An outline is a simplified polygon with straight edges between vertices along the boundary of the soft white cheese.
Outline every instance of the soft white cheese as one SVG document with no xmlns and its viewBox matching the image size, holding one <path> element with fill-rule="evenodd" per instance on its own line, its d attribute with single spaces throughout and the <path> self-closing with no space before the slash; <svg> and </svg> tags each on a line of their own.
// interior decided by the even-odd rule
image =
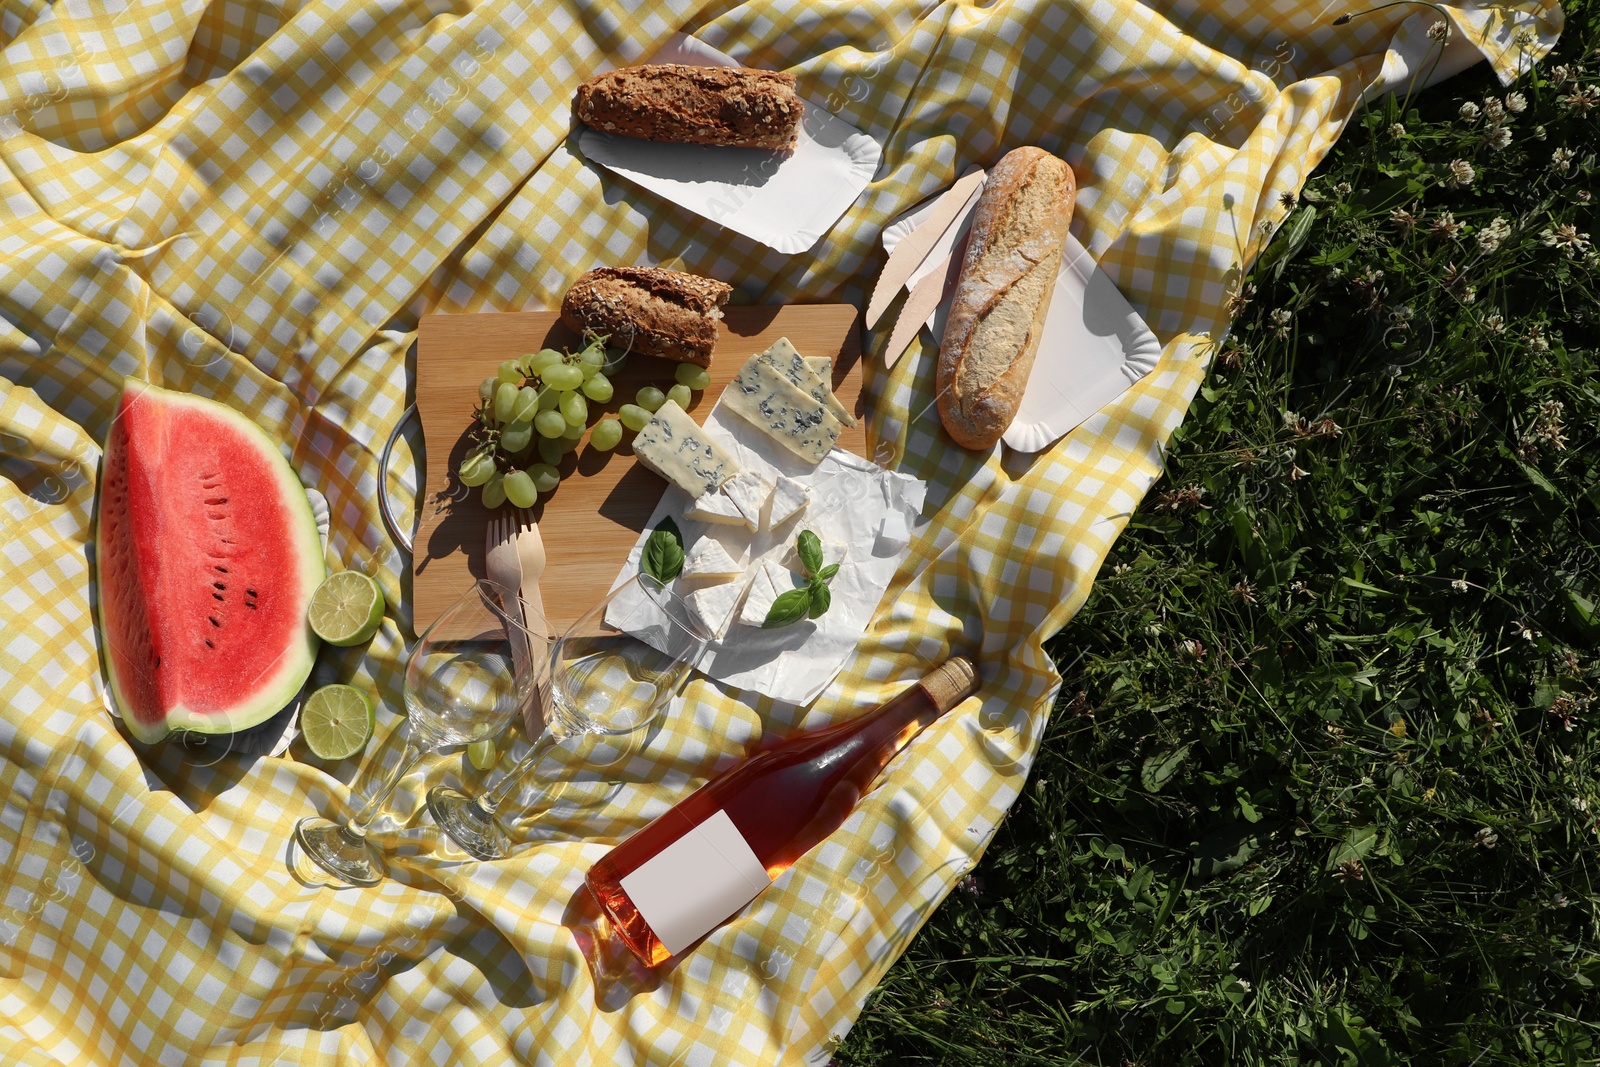
<svg viewBox="0 0 1600 1067">
<path fill-rule="evenodd" d="M 784 476 L 779 476 L 772 493 L 768 523 L 768 529 L 777 529 L 804 512 L 809 503 L 810 497 L 809 490 L 797 480 Z"/>
<path fill-rule="evenodd" d="M 758 528 L 762 509 L 774 486 L 774 475 L 765 471 L 741 471 L 718 488 L 695 499 L 685 513 L 686 517 L 713 524 L 742 525 L 753 531 Z"/>
<path fill-rule="evenodd" d="M 763 624 L 774 601 L 782 593 L 805 585 L 803 579 L 774 560 L 762 560 L 751 579 L 748 593 L 739 614 L 739 621 L 744 624 L 759 627 Z"/>
<path fill-rule="evenodd" d="M 738 472 L 738 463 L 732 456 L 708 437 L 694 419 L 673 401 L 668 400 L 653 416 L 647 426 L 636 435 L 633 444 L 634 453 L 640 462 L 695 497 L 714 491 Z"/>
<path fill-rule="evenodd" d="M 728 580 L 739 577 L 744 572 L 744 563 L 733 556 L 721 542 L 710 536 L 703 536 L 694 543 L 686 553 L 681 574 L 683 579 L 693 581 L 712 579 Z"/>
<path fill-rule="evenodd" d="M 842 430 L 840 422 L 826 407 L 794 384 L 758 355 L 748 361 L 725 390 L 721 402 L 796 454 L 813 463 L 819 463 L 834 446 Z"/>
<path fill-rule="evenodd" d="M 737 581 L 727 581 L 696 590 L 684 597 L 689 609 L 713 637 L 720 637 L 734 616 L 744 584 Z"/>
</svg>

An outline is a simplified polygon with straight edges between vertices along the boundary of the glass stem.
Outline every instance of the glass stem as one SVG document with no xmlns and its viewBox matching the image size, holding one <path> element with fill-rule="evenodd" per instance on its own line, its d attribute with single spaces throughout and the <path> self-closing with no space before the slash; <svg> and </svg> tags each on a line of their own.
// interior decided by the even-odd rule
<svg viewBox="0 0 1600 1067">
<path fill-rule="evenodd" d="M 378 790 L 372 793 L 346 824 L 345 833 L 358 838 L 363 838 L 370 822 L 401 780 L 429 750 L 421 744 L 413 726 L 407 723 L 405 747 L 398 762 L 385 778 Z"/>
<path fill-rule="evenodd" d="M 480 796 L 477 802 L 481 809 L 492 816 L 500 806 L 515 791 L 515 787 L 542 757 L 549 745 L 558 743 L 566 735 L 553 725 L 547 725 L 526 755 L 492 788 Z"/>
</svg>

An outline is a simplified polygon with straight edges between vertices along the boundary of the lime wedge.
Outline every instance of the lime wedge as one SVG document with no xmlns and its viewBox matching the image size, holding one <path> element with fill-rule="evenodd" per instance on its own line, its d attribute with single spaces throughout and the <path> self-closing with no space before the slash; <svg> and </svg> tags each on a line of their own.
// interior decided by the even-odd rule
<svg viewBox="0 0 1600 1067">
<path fill-rule="evenodd" d="M 350 646 L 370 640 L 381 624 L 385 603 L 381 589 L 373 579 L 357 570 L 337 572 L 326 579 L 313 594 L 307 613 L 310 626 L 323 641 L 335 646 Z"/>
<path fill-rule="evenodd" d="M 479 771 L 486 771 L 492 768 L 496 763 L 498 756 L 494 739 L 490 738 L 471 743 L 467 749 L 467 755 L 472 766 Z"/>
<path fill-rule="evenodd" d="M 317 689 L 307 700 L 300 714 L 300 728 L 312 753 L 323 760 L 342 760 L 360 753 L 368 743 L 373 731 L 373 709 L 366 696 L 360 689 L 346 684 L 332 684 Z"/>
</svg>

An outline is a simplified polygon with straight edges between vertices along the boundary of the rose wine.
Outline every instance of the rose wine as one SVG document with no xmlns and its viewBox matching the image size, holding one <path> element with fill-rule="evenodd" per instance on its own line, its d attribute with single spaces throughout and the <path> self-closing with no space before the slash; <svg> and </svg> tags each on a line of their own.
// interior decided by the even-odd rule
<svg viewBox="0 0 1600 1067">
<path fill-rule="evenodd" d="M 613 849 L 588 871 L 586 882 L 624 944 L 647 964 L 655 965 L 684 950 L 750 902 L 780 874 L 841 825 L 889 761 L 925 727 L 976 690 L 978 677 L 970 659 L 953 657 L 887 703 L 851 721 L 792 737 L 736 764 Z"/>
</svg>

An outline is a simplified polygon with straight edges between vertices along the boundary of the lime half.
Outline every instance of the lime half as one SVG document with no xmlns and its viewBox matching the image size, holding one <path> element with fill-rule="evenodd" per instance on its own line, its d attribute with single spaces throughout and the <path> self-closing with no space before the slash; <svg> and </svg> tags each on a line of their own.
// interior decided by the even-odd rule
<svg viewBox="0 0 1600 1067">
<path fill-rule="evenodd" d="M 479 771 L 487 771 L 495 765 L 498 755 L 494 738 L 489 738 L 470 744 L 467 748 L 467 755 L 472 766 Z"/>
<path fill-rule="evenodd" d="M 335 684 L 322 687 L 311 694 L 300 714 L 300 728 L 312 753 L 323 760 L 342 760 L 360 753 L 368 743 L 373 731 L 373 709 L 366 696 L 359 688 L 345 684 Z"/>
<path fill-rule="evenodd" d="M 350 646 L 370 640 L 381 624 L 385 603 L 381 589 L 373 579 L 357 570 L 337 572 L 326 579 L 313 594 L 307 613 L 310 626 L 323 641 L 335 646 Z"/>
</svg>

